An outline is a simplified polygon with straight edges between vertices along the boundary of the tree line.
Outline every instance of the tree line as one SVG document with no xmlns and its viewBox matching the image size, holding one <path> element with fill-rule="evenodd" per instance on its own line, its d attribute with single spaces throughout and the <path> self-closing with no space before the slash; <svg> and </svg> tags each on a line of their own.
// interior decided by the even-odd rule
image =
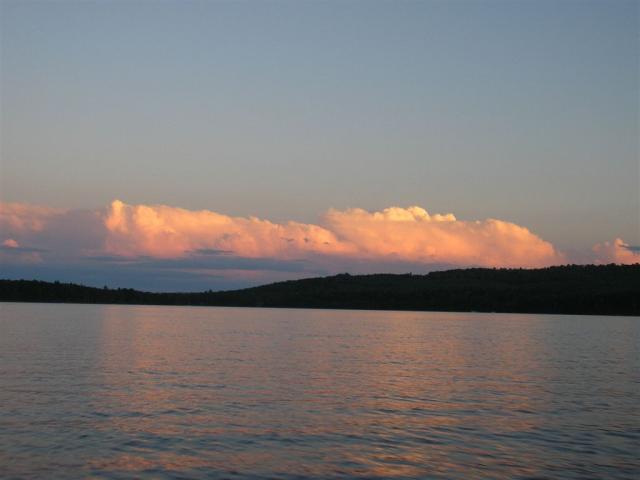
<svg viewBox="0 0 640 480">
<path fill-rule="evenodd" d="M 612 265 L 572 265 L 535 269 L 506 269 L 474 268 L 432 272 L 425 275 L 402 274 L 340 275 L 281 282 L 257 287 L 228 291 L 210 291 L 187 293 L 154 293 L 125 288 L 95 288 L 71 283 L 51 282 L 32 280 L 0 280 L 0 301 L 30 302 L 133 304 L 220 306 L 367 309 L 499 312 L 621 315 L 640 315 L 640 265 Z"/>
</svg>

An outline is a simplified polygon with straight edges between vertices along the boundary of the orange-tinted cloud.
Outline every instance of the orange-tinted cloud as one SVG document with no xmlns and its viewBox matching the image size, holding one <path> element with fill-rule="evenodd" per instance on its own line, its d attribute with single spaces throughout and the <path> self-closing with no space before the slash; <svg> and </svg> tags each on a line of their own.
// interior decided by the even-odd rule
<svg viewBox="0 0 640 480">
<path fill-rule="evenodd" d="M 19 259 L 18 253 L 37 252 L 46 260 L 55 257 L 64 264 L 72 258 L 150 258 L 163 268 L 216 269 L 247 271 L 252 264 L 255 270 L 304 273 L 297 261 L 306 260 L 304 272 L 335 271 L 410 271 L 415 264 L 417 272 L 433 266 L 539 267 L 568 262 L 564 254 L 523 226 L 497 219 L 471 221 L 459 220 L 452 214 L 431 214 L 419 207 L 389 208 L 375 213 L 360 209 L 329 210 L 317 225 L 295 222 L 277 223 L 254 217 L 234 217 L 207 210 L 194 211 L 162 205 L 130 205 L 116 200 L 104 209 L 66 211 L 22 204 L 0 204 L 0 239 L 6 258 Z M 584 257 L 583 262 L 612 263 L 634 263 L 640 261 L 640 254 L 619 239 L 597 245 L 589 258 Z M 289 268 L 274 268 L 279 264 L 291 264 Z"/>
<path fill-rule="evenodd" d="M 356 246 L 358 254 L 369 258 L 384 257 L 423 263 L 446 263 L 458 265 L 500 266 L 511 267 L 536 267 L 564 263 L 564 257 L 554 247 L 525 228 L 512 223 L 493 219 L 478 221 L 460 221 L 453 214 L 431 215 L 420 207 L 389 208 L 382 211 L 371 213 L 361 209 L 352 209 L 344 211 L 330 210 L 325 217 L 326 225 L 336 236 Z"/>
<path fill-rule="evenodd" d="M 10 238 L 3 240 L 2 245 L 3 247 L 12 248 L 12 249 L 19 248 L 19 245 L 17 241 L 13 239 Z"/>
<path fill-rule="evenodd" d="M 610 242 L 605 242 L 594 245 L 593 250 L 596 256 L 595 263 L 606 264 L 612 263 L 623 264 L 631 264 L 640 263 L 640 252 L 627 244 L 621 238 L 617 238 Z"/>
<path fill-rule="evenodd" d="M 148 255 L 167 258 L 183 256 L 195 251 L 206 249 L 226 251 L 241 256 L 254 258 L 263 257 L 288 259 L 297 258 L 304 252 L 335 254 L 350 253 L 347 246 L 337 240 L 333 233 L 319 226 L 294 222 L 279 224 L 253 217 L 232 217 L 206 210 L 193 211 L 167 206 L 128 205 L 116 200 L 111 205 L 104 220 L 108 231 L 105 247 L 110 254 L 127 256 Z"/>
<path fill-rule="evenodd" d="M 9 232 L 18 233 L 25 232 L 42 231 L 50 218 L 55 215 L 61 212 L 61 210 L 40 206 L 18 203 L 0 203 L 0 232 Z"/>
<path fill-rule="evenodd" d="M 534 267 L 562 263 L 565 259 L 554 247 L 525 228 L 512 223 L 493 219 L 470 222 L 457 220 L 453 214 L 431 215 L 421 207 L 399 208 L 395 207 L 371 213 L 361 209 L 331 210 L 324 216 L 322 225 L 305 224 L 294 222 L 279 224 L 253 217 L 232 217 L 209 211 L 192 211 L 166 206 L 129 205 L 114 200 L 106 215 L 105 222 L 108 232 L 106 249 L 109 253 L 128 256 L 147 255 L 162 257 L 178 257 L 200 249 L 223 250 L 242 257 L 298 258 L 316 254 L 363 259 L 465 265 Z"/>
<path fill-rule="evenodd" d="M 23 248 L 14 238 L 6 238 L 0 245 L 0 263 L 10 262 L 33 263 L 41 261 L 40 250 L 32 248 Z"/>
</svg>

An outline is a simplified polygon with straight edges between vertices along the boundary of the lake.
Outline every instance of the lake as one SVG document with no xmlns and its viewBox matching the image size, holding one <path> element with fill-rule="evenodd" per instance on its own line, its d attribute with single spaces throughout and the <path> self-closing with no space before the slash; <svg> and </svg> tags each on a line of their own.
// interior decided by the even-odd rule
<svg viewBox="0 0 640 480">
<path fill-rule="evenodd" d="M 236 478 L 241 479 L 412 478 L 567 478 L 640 478 L 640 318 L 621 317 L 367 311 L 0 303 L 0 478 Z"/>
</svg>

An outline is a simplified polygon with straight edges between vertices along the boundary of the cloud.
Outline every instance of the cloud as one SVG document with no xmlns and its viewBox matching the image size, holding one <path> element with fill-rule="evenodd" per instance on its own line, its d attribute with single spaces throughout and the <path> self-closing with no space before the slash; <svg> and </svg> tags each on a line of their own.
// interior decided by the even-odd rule
<svg viewBox="0 0 640 480">
<path fill-rule="evenodd" d="M 227 255 L 233 252 L 222 250 L 212 249 L 208 249 L 204 248 L 206 249 L 198 249 L 193 252 L 194 254 L 207 255 Z"/>
<path fill-rule="evenodd" d="M 108 210 L 105 221 L 108 231 L 105 247 L 109 253 L 126 256 L 147 255 L 166 258 L 181 257 L 192 251 L 228 252 L 248 259 L 262 257 L 283 259 L 304 258 L 314 255 L 348 258 L 425 263 L 444 263 L 456 265 L 505 266 L 535 267 L 559 263 L 565 259 L 554 247 L 525 228 L 509 222 L 491 219 L 471 222 L 457 220 L 453 214 L 431 215 L 420 207 L 393 208 L 371 213 L 361 209 L 331 210 L 325 215 L 321 225 L 288 222 L 279 224 L 253 217 L 232 217 L 209 211 L 192 211 L 166 206 L 128 205 L 115 200 Z"/>
<path fill-rule="evenodd" d="M 40 254 L 45 251 L 42 249 L 21 246 L 14 238 L 6 238 L 0 245 L 0 261 L 3 263 L 36 263 L 42 260 Z"/>
<path fill-rule="evenodd" d="M 631 264 L 640 263 L 640 248 L 635 246 L 631 246 L 627 244 L 620 238 L 616 238 L 615 240 L 596 244 L 593 248 L 595 255 L 595 263 L 604 264 L 614 263 L 621 264 Z"/>
<path fill-rule="evenodd" d="M 13 248 L 11 249 L 19 248 L 19 245 L 17 241 L 13 239 L 9 238 L 9 239 L 4 240 L 2 244 L 2 247 L 7 248 Z"/>
<path fill-rule="evenodd" d="M 525 228 L 512 223 L 493 219 L 478 221 L 460 221 L 453 214 L 431 215 L 420 207 L 391 208 L 371 213 L 361 209 L 352 209 L 344 211 L 331 210 L 324 218 L 328 228 L 339 238 L 355 246 L 359 256 L 372 259 L 391 258 L 419 263 L 443 263 L 455 265 L 467 265 L 513 267 L 538 267 L 565 262 L 564 257 L 550 243 L 543 240 Z"/>
<path fill-rule="evenodd" d="M 50 271 L 108 272 L 110 278 L 123 278 L 125 272 L 137 281 L 147 275 L 165 279 L 169 289 L 171 275 L 189 282 L 214 277 L 218 285 L 226 278 L 230 285 L 327 274 L 348 271 L 352 273 L 405 272 L 422 273 L 437 269 L 474 266 L 497 267 L 540 267 L 568 262 L 566 255 L 525 227 L 499 219 L 459 220 L 452 213 L 432 214 L 417 206 L 405 208 L 394 207 L 375 212 L 360 209 L 328 210 L 316 225 L 291 221 L 278 223 L 255 217 L 235 217 L 208 210 L 196 211 L 162 205 L 131 205 L 117 200 L 102 209 L 60 210 L 22 204 L 0 204 L 1 262 L 16 267 L 21 262 L 40 265 Z M 580 259 L 586 263 L 633 263 L 639 261 L 640 252 L 618 239 L 597 245 L 589 256 Z"/>
<path fill-rule="evenodd" d="M 112 256 L 95 256 L 87 257 L 86 260 L 104 263 L 118 264 L 125 268 L 138 267 L 178 270 L 257 270 L 268 271 L 297 272 L 306 270 L 307 260 L 282 260 L 267 258 L 250 258 L 231 255 L 209 255 L 191 254 L 185 257 L 171 258 L 161 258 L 145 256 L 133 257 L 110 255 Z"/>
<path fill-rule="evenodd" d="M 301 252 L 330 253 L 347 253 L 346 246 L 341 244 L 331 232 L 319 226 L 294 222 L 279 224 L 253 217 L 232 217 L 206 210 L 193 211 L 167 206 L 128 205 L 116 200 L 111 205 L 104 220 L 108 231 L 105 248 L 109 253 L 127 256 L 144 255 L 165 258 L 173 258 L 187 255 L 190 251 L 222 251 L 249 258 L 264 257 L 286 259 L 297 258 Z"/>
<path fill-rule="evenodd" d="M 103 250 L 106 231 L 104 224 L 105 209 L 88 210 L 84 209 L 65 210 L 17 203 L 0 203 L 0 238 L 10 239 L 20 245 L 28 245 L 32 247 L 70 255 L 85 255 L 94 250 L 97 254 Z"/>
<path fill-rule="evenodd" d="M 59 210 L 47 207 L 18 203 L 10 203 L 0 203 L 0 232 L 6 232 L 21 233 L 42 231 L 45 227 L 51 217 L 62 212 Z"/>
</svg>

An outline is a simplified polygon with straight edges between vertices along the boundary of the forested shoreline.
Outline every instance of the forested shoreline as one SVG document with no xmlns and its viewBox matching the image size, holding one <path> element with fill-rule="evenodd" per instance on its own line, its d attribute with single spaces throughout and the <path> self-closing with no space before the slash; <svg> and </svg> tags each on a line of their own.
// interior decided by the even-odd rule
<svg viewBox="0 0 640 480">
<path fill-rule="evenodd" d="M 402 274 L 340 275 L 282 282 L 238 290 L 183 293 L 154 293 L 125 288 L 96 288 L 71 283 L 49 282 L 34 280 L 0 280 L 0 301 L 9 302 L 86 303 L 264 307 L 368 309 L 377 310 L 416 310 L 576 314 L 622 315 L 640 315 L 640 264 L 630 265 L 573 265 L 534 269 L 498 269 L 476 268 L 432 272 L 425 275 Z"/>
</svg>

